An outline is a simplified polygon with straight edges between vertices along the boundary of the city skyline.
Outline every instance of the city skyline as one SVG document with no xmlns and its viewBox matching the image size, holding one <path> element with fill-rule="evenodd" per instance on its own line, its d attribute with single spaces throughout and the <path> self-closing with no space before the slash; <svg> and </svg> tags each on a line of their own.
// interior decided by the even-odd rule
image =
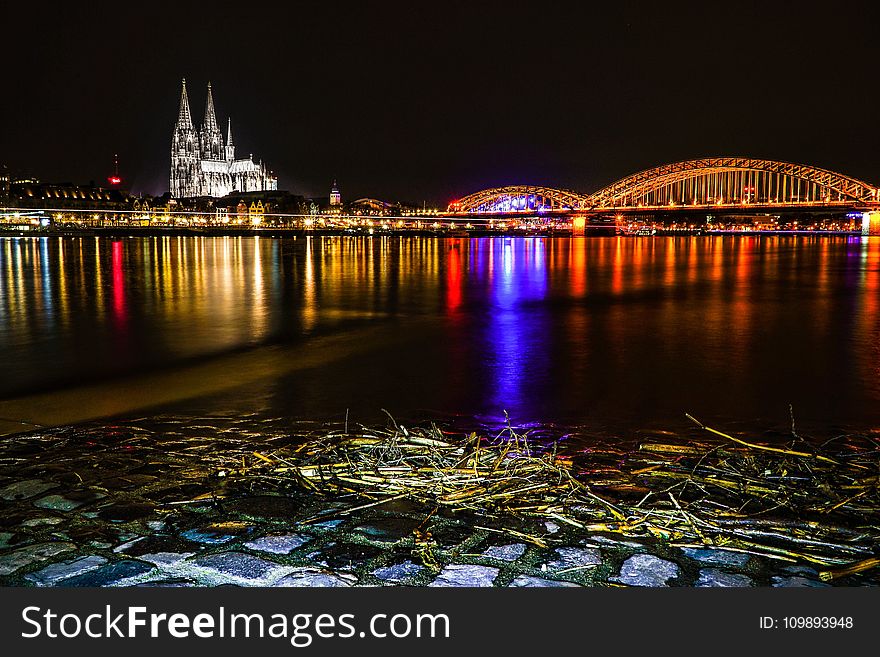
<svg viewBox="0 0 880 657">
<path fill-rule="evenodd" d="M 141 8 L 121 7 L 87 18 L 64 6 L 40 19 L 40 35 L 61 49 L 26 48 L 27 30 L 11 36 L 18 64 L 10 69 L 10 83 L 20 101 L 4 105 L 0 151 L 5 165 L 50 180 L 104 180 L 118 152 L 125 183 L 136 193 L 159 194 L 167 190 L 167 147 L 178 99 L 172 90 L 183 76 L 235 91 L 224 98 L 224 112 L 238 117 L 235 143 L 252 145 L 278 174 L 280 188 L 309 197 L 324 196 L 336 178 L 349 198 L 368 196 L 444 205 L 464 194 L 504 184 L 548 184 L 587 192 L 656 163 L 727 154 L 809 163 L 872 181 L 880 180 L 876 123 L 870 32 L 877 9 L 863 4 L 833 15 L 746 3 L 733 9 L 694 7 L 668 13 L 633 3 L 576 13 L 570 8 L 530 9 L 522 4 L 500 14 L 491 3 L 469 8 L 454 4 L 415 17 L 391 3 L 369 10 L 354 5 L 272 12 L 278 20 L 241 17 L 234 33 L 258 36 L 228 54 L 207 47 L 215 32 L 204 29 L 183 38 L 193 23 L 196 6 L 184 6 L 167 27 L 159 50 L 143 28 Z M 33 22 L 32 9 L 11 8 L 11 21 Z M 220 29 L 225 18 L 203 19 Z M 255 66 L 246 55 L 251 51 L 262 64 Z"/>
</svg>

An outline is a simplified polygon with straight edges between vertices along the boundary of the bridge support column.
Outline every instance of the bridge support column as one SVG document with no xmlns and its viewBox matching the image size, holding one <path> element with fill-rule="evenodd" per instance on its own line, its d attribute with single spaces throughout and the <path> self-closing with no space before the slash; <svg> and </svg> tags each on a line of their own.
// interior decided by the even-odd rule
<svg viewBox="0 0 880 657">
<path fill-rule="evenodd" d="M 585 234 L 586 224 L 587 220 L 585 216 L 579 216 L 577 215 L 572 217 L 572 234 L 575 235 L 581 235 L 581 236 Z"/>
<path fill-rule="evenodd" d="M 869 235 L 880 235 L 880 211 L 863 212 L 862 219 L 862 235 L 868 236 Z"/>
</svg>

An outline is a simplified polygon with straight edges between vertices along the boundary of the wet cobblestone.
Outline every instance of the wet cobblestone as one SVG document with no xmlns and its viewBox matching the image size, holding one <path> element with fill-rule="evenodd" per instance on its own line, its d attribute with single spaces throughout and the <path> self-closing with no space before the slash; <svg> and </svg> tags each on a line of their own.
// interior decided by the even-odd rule
<svg viewBox="0 0 880 657">
<path fill-rule="evenodd" d="M 521 588 L 552 587 L 579 587 L 580 585 L 575 583 L 562 581 L 553 580 L 526 575 L 519 575 L 508 585 L 511 587 Z"/>
<path fill-rule="evenodd" d="M 270 585 L 279 579 L 291 569 L 272 561 L 244 553 L 236 552 L 225 552 L 196 558 L 190 561 L 177 562 L 180 570 L 190 567 L 195 570 L 202 571 L 208 578 L 240 584 L 253 585 Z"/>
<path fill-rule="evenodd" d="M 701 570 L 695 586 L 700 587 L 746 587 L 753 586 L 752 580 L 746 575 L 734 573 L 730 573 L 712 568 Z"/>
<path fill-rule="evenodd" d="M 105 565 L 97 569 L 89 571 L 77 576 L 62 580 L 59 585 L 67 587 L 99 587 L 116 586 L 128 584 L 130 580 L 135 581 L 142 576 L 155 570 L 152 566 L 141 561 L 129 560 L 120 560 Z"/>
<path fill-rule="evenodd" d="M 429 586 L 436 587 L 489 587 L 493 585 L 495 579 L 498 575 L 499 570 L 491 567 L 475 565 L 455 564 L 446 567 Z"/>
<path fill-rule="evenodd" d="M 0 499 L 8 501 L 12 500 L 27 499 L 41 494 L 58 486 L 58 484 L 36 480 L 26 480 L 19 482 L 14 482 L 0 489 Z"/>
<path fill-rule="evenodd" d="M 356 583 L 356 579 L 350 576 L 318 570 L 313 568 L 302 568 L 296 570 L 277 581 L 275 585 L 281 587 L 346 587 L 351 586 Z"/>
<path fill-rule="evenodd" d="M 525 544 L 519 543 L 517 544 L 502 545 L 496 546 L 491 546 L 483 552 L 483 556 L 510 562 L 516 561 L 524 554 L 527 548 Z"/>
<path fill-rule="evenodd" d="M 13 574 L 36 562 L 41 562 L 61 554 L 74 550 L 76 546 L 72 543 L 64 541 L 41 543 L 18 548 L 0 555 L 0 576 Z"/>
<path fill-rule="evenodd" d="M 574 547 L 560 547 L 553 552 L 555 558 L 547 562 L 547 567 L 552 570 L 565 571 L 584 568 L 594 567 L 603 564 L 601 552 L 595 549 Z"/>
<path fill-rule="evenodd" d="M 238 487 L 233 477 L 220 477 L 207 454 L 226 453 L 235 464 L 254 447 L 241 439 L 245 428 L 263 442 L 284 441 L 286 436 L 266 431 L 262 437 L 242 418 L 238 431 L 220 432 L 206 424 L 199 428 L 173 418 L 151 420 L 151 431 L 134 426 L 61 429 L 8 438 L 0 447 L 0 586 L 140 586 L 163 587 L 210 586 L 485 586 L 508 587 L 632 586 L 828 586 L 810 565 L 779 562 L 710 546 L 678 548 L 656 541 L 625 538 L 609 533 L 588 533 L 547 521 L 522 522 L 513 533 L 490 519 L 445 515 L 401 501 L 333 517 L 351 503 L 310 497 L 282 482 L 274 489 Z M 834 584 L 876 585 L 868 576 L 852 576 Z"/>
<path fill-rule="evenodd" d="M 52 564 L 38 571 L 28 574 L 25 579 L 39 586 L 54 586 L 66 579 L 77 576 L 98 568 L 106 564 L 108 559 L 100 556 L 90 555 L 69 561 Z"/>
<path fill-rule="evenodd" d="M 682 551 L 686 556 L 703 564 L 710 565 L 741 567 L 745 566 L 748 562 L 750 558 L 750 554 L 721 549 L 689 548 L 683 548 Z"/>
<path fill-rule="evenodd" d="M 394 584 L 398 584 L 413 580 L 424 571 L 424 567 L 408 560 L 403 562 L 377 569 L 372 574 L 376 577 L 384 582 Z"/>
<path fill-rule="evenodd" d="M 252 550 L 277 554 L 288 554 L 311 540 L 312 537 L 298 534 L 290 534 L 286 535 L 268 535 L 245 543 L 244 546 Z"/>
<path fill-rule="evenodd" d="M 632 586 L 649 587 L 659 587 L 668 586 L 667 582 L 671 579 L 678 577 L 680 570 L 676 564 L 648 554 L 635 554 L 622 564 L 620 573 L 613 581 Z"/>
</svg>

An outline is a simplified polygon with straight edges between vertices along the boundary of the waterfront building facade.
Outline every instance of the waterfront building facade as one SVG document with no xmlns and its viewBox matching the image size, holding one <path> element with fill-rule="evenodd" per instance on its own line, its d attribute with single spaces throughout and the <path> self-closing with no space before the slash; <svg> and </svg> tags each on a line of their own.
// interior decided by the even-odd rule
<svg viewBox="0 0 880 657">
<path fill-rule="evenodd" d="M 46 183 L 33 179 L 13 180 L 9 183 L 4 202 L 15 208 L 47 208 L 55 210 L 122 210 L 129 209 L 132 199 L 127 190 L 116 187 L 108 188 L 96 187 L 94 183 L 87 185 L 79 185 L 71 183 Z"/>
<path fill-rule="evenodd" d="M 186 86 L 184 78 L 182 86 L 178 118 L 173 131 L 171 150 L 170 193 L 173 198 L 222 197 L 234 192 L 266 191 L 277 190 L 277 180 L 262 162 L 254 162 L 252 154 L 246 159 L 236 159 L 230 118 L 228 122 L 225 143 L 216 115 L 210 82 L 208 83 L 205 116 L 201 129 L 196 131 L 192 120 Z"/>
</svg>

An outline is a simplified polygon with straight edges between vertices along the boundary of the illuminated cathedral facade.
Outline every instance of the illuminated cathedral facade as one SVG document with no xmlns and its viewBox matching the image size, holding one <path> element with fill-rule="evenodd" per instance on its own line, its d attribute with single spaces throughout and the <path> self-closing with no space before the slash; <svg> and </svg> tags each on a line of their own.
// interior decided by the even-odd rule
<svg viewBox="0 0 880 657">
<path fill-rule="evenodd" d="M 171 154 L 170 191 L 173 198 L 190 198 L 207 196 L 221 197 L 233 192 L 277 190 L 277 179 L 270 173 L 262 162 L 253 162 L 253 155 L 246 159 L 236 159 L 230 118 L 225 142 L 216 117 L 210 82 L 208 83 L 205 116 L 200 130 L 196 131 L 192 120 L 185 79 L 182 84 L 179 113 L 172 137 Z"/>
</svg>

